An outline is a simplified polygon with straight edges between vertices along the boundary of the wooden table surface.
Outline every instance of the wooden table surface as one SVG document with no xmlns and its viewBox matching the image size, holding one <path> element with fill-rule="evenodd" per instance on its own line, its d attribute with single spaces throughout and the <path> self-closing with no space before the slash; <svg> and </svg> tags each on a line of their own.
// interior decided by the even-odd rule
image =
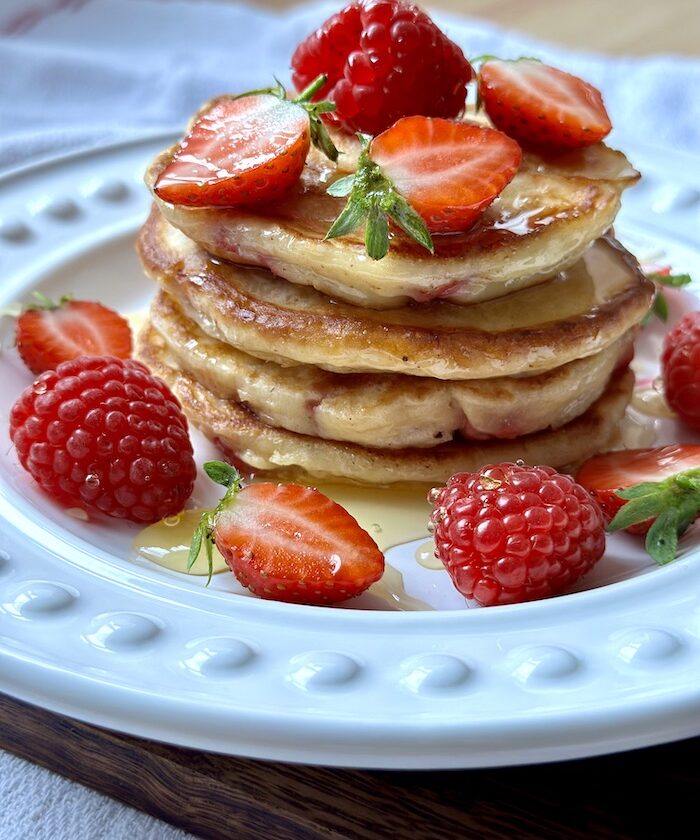
<svg viewBox="0 0 700 840">
<path fill-rule="evenodd" d="M 590 838 L 621 840 L 675 836 L 673 828 L 687 817 L 695 824 L 695 799 L 700 779 L 700 739 L 614 756 L 547 766 L 466 771 L 406 773 L 371 772 L 301 767 L 214 756 L 146 742 L 108 732 L 32 708 L 0 695 L 0 746 L 211 840 L 382 840 L 390 837 L 417 840 L 458 840 L 471 837 L 487 840 Z M 700 56 L 700 3 L 695 0 L 614 0 L 433 0 L 432 7 L 472 15 L 570 47 L 619 54 L 675 53 Z M 281 8 L 293 5 L 285 0 L 264 0 L 263 5 Z"/>
</svg>

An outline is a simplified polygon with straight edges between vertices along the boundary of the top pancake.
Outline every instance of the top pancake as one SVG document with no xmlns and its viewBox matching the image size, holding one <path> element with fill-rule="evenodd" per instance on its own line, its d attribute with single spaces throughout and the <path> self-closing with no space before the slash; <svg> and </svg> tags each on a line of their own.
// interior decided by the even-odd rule
<svg viewBox="0 0 700 840">
<path fill-rule="evenodd" d="M 312 149 L 301 180 L 284 200 L 258 208 L 197 208 L 173 205 L 155 198 L 163 214 L 175 226 L 216 256 L 241 264 L 261 266 L 296 284 L 310 285 L 332 297 L 361 306 L 380 309 L 398 307 L 412 300 L 421 302 L 442 297 L 459 304 L 492 299 L 539 282 L 575 263 L 590 245 L 611 226 L 619 209 L 622 191 L 640 177 L 622 153 L 599 144 L 552 159 L 526 154 L 520 171 L 470 231 L 460 234 L 434 236 L 435 252 L 433 256 L 399 232 L 393 232 L 389 255 L 377 262 L 366 256 L 361 231 L 339 239 L 323 240 L 326 233 L 346 201 L 326 194 L 327 185 L 351 168 L 356 157 L 355 138 L 342 138 L 349 153 L 341 158 L 341 165 L 336 167 Z M 145 179 L 150 190 L 176 147 L 159 154 L 148 169 Z"/>
<path fill-rule="evenodd" d="M 155 209 L 139 235 L 138 248 L 145 270 L 177 301 L 185 313 L 208 334 L 256 357 L 288 365 L 301 362 L 340 372 L 380 371 L 448 379 L 481 379 L 547 370 L 603 350 L 638 323 L 648 311 L 655 285 L 642 275 L 634 258 L 611 238 L 600 238 L 576 265 L 549 281 L 498 299 L 465 306 L 439 301 L 379 312 L 333 301 L 310 287 L 295 286 L 261 269 L 242 268 L 216 260 L 171 225 Z"/>
</svg>

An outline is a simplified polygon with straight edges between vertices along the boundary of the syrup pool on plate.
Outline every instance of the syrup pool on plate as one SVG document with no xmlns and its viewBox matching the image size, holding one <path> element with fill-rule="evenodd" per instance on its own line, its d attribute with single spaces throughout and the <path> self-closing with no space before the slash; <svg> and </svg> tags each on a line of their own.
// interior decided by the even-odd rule
<svg viewBox="0 0 700 840">
<path fill-rule="evenodd" d="M 322 483 L 313 485 L 347 509 L 370 534 L 383 552 L 395 546 L 418 540 L 428 535 L 427 524 L 430 506 L 426 499 L 429 487 L 421 485 L 389 489 Z M 187 574 L 187 560 L 192 536 L 203 510 L 194 508 L 145 527 L 134 540 L 134 551 L 140 556 L 171 571 Z M 402 573 L 387 563 L 382 579 L 369 588 L 369 594 L 385 602 L 393 609 L 406 610 L 422 610 L 431 609 L 430 605 L 406 593 Z M 429 559 L 433 552 L 432 540 L 425 540 L 416 551 L 416 562 L 427 568 L 443 568 L 435 558 Z M 189 574 L 204 576 L 208 575 L 208 564 L 203 548 Z M 213 573 L 218 574 L 229 568 L 215 546 L 213 552 Z"/>
</svg>

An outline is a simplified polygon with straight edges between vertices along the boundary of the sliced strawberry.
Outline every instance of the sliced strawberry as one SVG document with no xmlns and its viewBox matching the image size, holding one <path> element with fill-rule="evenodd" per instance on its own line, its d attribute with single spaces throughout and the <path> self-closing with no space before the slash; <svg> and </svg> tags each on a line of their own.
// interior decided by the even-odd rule
<svg viewBox="0 0 700 840">
<path fill-rule="evenodd" d="M 675 556 L 675 540 L 700 513 L 700 445 L 680 443 L 659 448 L 615 451 L 592 457 L 581 466 L 575 478 L 597 499 L 610 523 L 609 530 L 623 529 L 636 534 L 648 533 L 647 548 L 657 562 L 667 562 Z M 663 545 L 650 548 L 650 543 L 659 542 L 655 531 L 663 531 L 662 538 Z"/>
<path fill-rule="evenodd" d="M 84 355 L 130 358 L 132 350 L 132 339 L 131 330 L 126 320 L 113 310 L 97 302 L 73 300 L 65 296 L 56 305 L 43 295 L 36 294 L 37 302 L 31 305 L 18 317 L 16 327 L 16 341 L 18 352 L 29 369 L 35 374 L 54 369 L 62 362 Z"/>
<path fill-rule="evenodd" d="M 334 195 L 350 195 L 348 202 L 326 237 L 344 235 L 365 221 L 367 251 L 375 260 L 383 257 L 388 247 L 388 221 L 389 217 L 413 238 L 429 250 L 433 249 L 430 232 L 449 233 L 467 230 L 503 190 L 517 172 L 522 159 L 521 149 L 516 142 L 498 130 L 437 118 L 414 116 L 401 119 L 366 145 L 360 156 L 356 173 L 333 184 L 328 191 Z"/>
<path fill-rule="evenodd" d="M 212 539 L 241 584 L 262 598 L 294 603 L 317 605 L 336 603 L 358 595 L 381 577 L 384 569 L 384 557 L 370 536 L 345 509 L 315 489 L 293 484 L 258 483 L 242 487 L 242 479 L 234 468 L 220 462 L 209 462 L 203 466 L 209 477 L 229 488 L 214 512 L 205 513 L 193 540 L 190 556 L 191 562 L 198 556 L 202 538 L 209 552 Z"/>
<path fill-rule="evenodd" d="M 481 66 L 479 88 L 481 100 L 494 125 L 526 147 L 554 151 L 577 148 L 600 142 L 610 131 L 612 127 L 600 93 L 596 88 L 577 77 L 533 59 L 521 59 L 514 61 L 489 59 Z"/>
<path fill-rule="evenodd" d="M 288 100 L 282 86 L 236 97 L 222 97 L 196 120 L 190 131 L 156 180 L 154 191 L 162 199 L 171 203 L 192 206 L 240 206 L 271 202 L 286 193 L 300 178 L 311 141 L 334 161 L 338 154 L 318 116 L 334 109 L 334 104 L 327 102 L 310 103 L 310 99 L 326 81 L 323 75 L 296 99 Z"/>
<path fill-rule="evenodd" d="M 522 152 L 513 140 L 496 130 L 437 118 L 418 117 L 406 117 L 371 141 L 370 156 L 392 181 L 397 189 L 423 218 L 431 232 L 456 232 L 468 229 L 483 211 L 503 190 L 516 174 L 522 159 Z"/>
</svg>

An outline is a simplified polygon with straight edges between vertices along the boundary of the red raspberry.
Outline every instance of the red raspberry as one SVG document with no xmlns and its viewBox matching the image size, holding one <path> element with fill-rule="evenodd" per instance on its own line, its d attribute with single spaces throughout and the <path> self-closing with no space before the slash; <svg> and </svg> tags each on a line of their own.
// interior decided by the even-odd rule
<svg viewBox="0 0 700 840">
<path fill-rule="evenodd" d="M 603 516 L 597 502 L 569 476 L 560 474 L 549 467 L 532 467 L 509 463 L 485 466 L 479 473 L 462 473 L 452 476 L 445 487 L 431 493 L 430 500 L 435 506 L 430 519 L 434 529 L 436 551 L 460 593 L 484 606 L 523 602 L 557 594 L 591 569 L 605 550 L 605 536 Z"/>
<path fill-rule="evenodd" d="M 693 429 L 700 430 L 700 310 L 685 315 L 677 325 L 667 333 L 664 340 L 661 358 L 661 366 L 666 399 L 670 407 L 678 414 L 682 421 Z"/>
<path fill-rule="evenodd" d="M 106 357 L 83 356 L 57 365 L 56 370 L 43 373 L 21 395 L 12 408 L 10 416 L 10 434 L 22 465 L 48 494 L 66 506 L 76 506 L 118 518 L 148 523 L 180 512 L 192 491 L 196 472 L 186 419 L 176 399 L 164 383 L 150 374 L 146 367 L 137 361 Z"/>
<path fill-rule="evenodd" d="M 421 115 L 449 118 L 457 116 L 465 106 L 466 86 L 472 76 L 472 69 L 460 48 L 444 35 L 426 14 L 416 7 L 393 0 L 362 0 L 350 4 L 332 16 L 298 46 L 292 58 L 293 83 L 300 91 L 324 72 L 330 80 L 318 97 L 333 99 L 337 109 L 329 118 L 349 131 L 361 131 L 376 135 L 391 126 L 402 116 Z"/>
</svg>

